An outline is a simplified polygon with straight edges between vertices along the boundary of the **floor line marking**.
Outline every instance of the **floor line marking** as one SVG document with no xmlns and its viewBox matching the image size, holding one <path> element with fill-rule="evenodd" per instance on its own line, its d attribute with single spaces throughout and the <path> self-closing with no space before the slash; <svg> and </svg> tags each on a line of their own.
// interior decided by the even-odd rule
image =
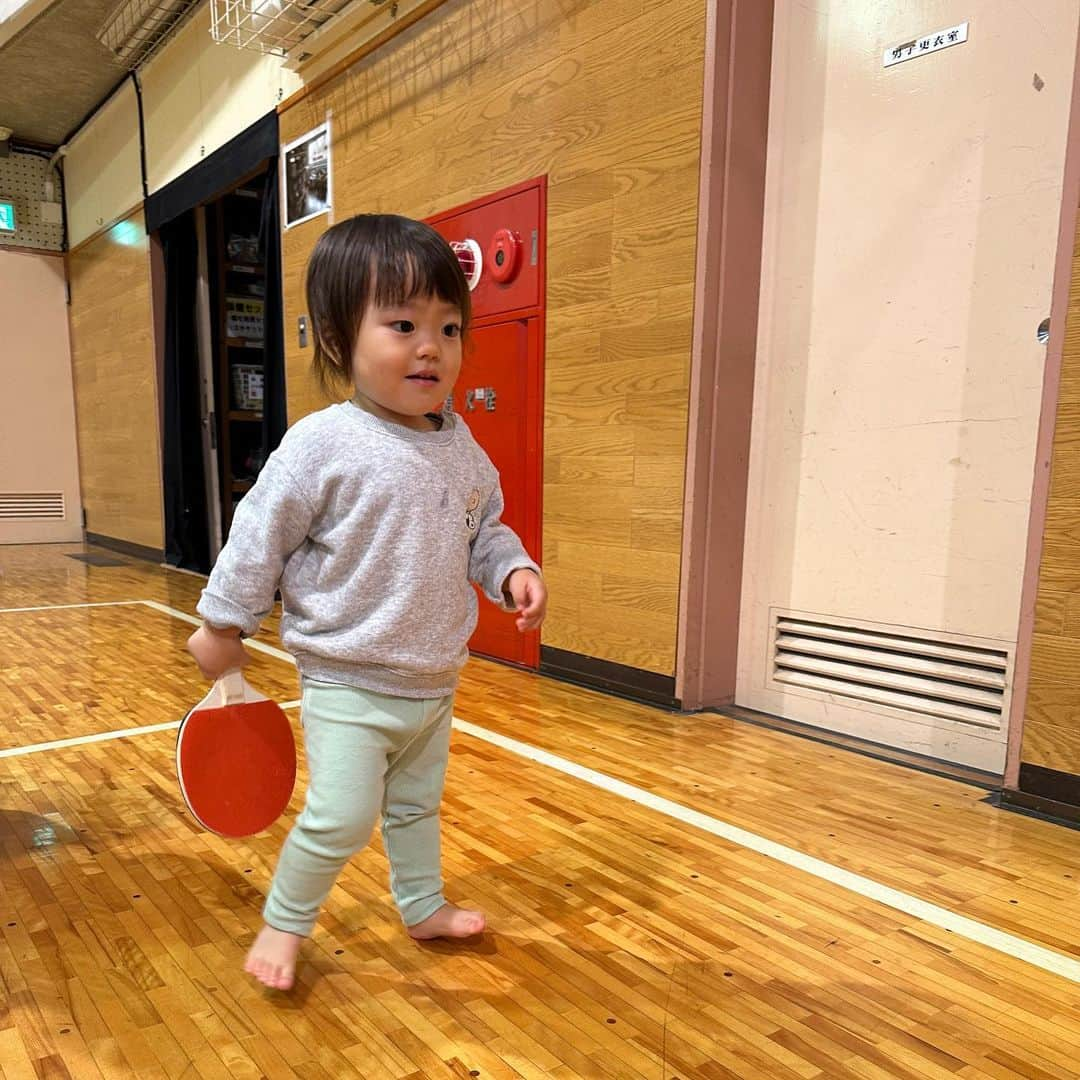
<svg viewBox="0 0 1080 1080">
<path fill-rule="evenodd" d="M 1063 954 L 956 913 L 794 849 L 541 749 L 456 718 L 452 722 L 455 729 L 674 819 L 876 902 L 1046 971 L 1080 984 L 1080 962 Z"/>
<path fill-rule="evenodd" d="M 780 863 L 971 941 L 1076 983 L 1080 983 L 1080 962 L 1063 954 L 936 905 L 691 808 L 549 752 L 455 717 L 452 724 L 455 730 L 552 769 Z M 178 728 L 179 721 L 0 750 L 0 758 L 17 756 L 76 745 L 98 742 Z M 114 603 L 139 603 L 199 626 L 202 620 L 154 601 L 143 600 Z M 246 646 L 295 664 L 289 653 L 247 638 Z M 289 710 L 300 705 L 297 700 L 282 705 Z M 105 605 L 62 605 L 66 606 L 111 606 Z"/>
<path fill-rule="evenodd" d="M 86 608 L 93 608 L 115 606 L 126 606 L 142 604 L 148 602 L 140 600 L 121 601 L 46 605 L 31 607 L 0 608 L 0 614 L 7 613 L 17 613 Z"/>
<path fill-rule="evenodd" d="M 114 729 L 104 732 L 39 743 L 0 749 L 0 758 L 13 757 L 89 744 L 178 729 L 182 721 L 178 720 L 151 725 L 122 729 Z M 279 706 L 284 710 L 291 710 L 299 707 L 302 703 L 298 700 L 283 703 Z"/>
<path fill-rule="evenodd" d="M 8 748 L 0 750 L 0 758 L 14 757 L 92 743 L 96 743 L 179 728 L 181 721 L 171 722 L 132 728 L 115 730 L 94 734 L 53 741 Z"/>
<path fill-rule="evenodd" d="M 137 601 L 156 611 L 173 616 L 195 626 L 202 626 L 203 621 L 200 617 L 188 614 L 155 601 L 149 600 Z M 295 660 L 291 655 L 283 650 L 251 638 L 244 638 L 245 647 L 285 661 L 295 665 Z"/>
</svg>

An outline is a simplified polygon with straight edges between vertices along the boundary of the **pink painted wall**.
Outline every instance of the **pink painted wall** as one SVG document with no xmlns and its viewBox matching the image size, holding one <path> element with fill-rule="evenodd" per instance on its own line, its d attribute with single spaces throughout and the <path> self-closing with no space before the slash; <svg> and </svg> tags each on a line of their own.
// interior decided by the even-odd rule
<svg viewBox="0 0 1080 1080">
<path fill-rule="evenodd" d="M 62 521 L 19 521 L 0 519 L 0 544 L 80 541 L 82 537 L 78 464 L 66 298 L 64 262 L 62 256 L 0 250 L 0 409 L 0 493 L 62 492 L 66 512 Z"/>
</svg>

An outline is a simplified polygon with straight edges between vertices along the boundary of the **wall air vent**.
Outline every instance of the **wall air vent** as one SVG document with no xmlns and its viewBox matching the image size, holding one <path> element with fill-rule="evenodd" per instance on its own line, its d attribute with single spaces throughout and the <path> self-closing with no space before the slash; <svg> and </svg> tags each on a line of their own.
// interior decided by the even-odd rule
<svg viewBox="0 0 1080 1080">
<path fill-rule="evenodd" d="M 1011 672 L 1011 651 L 1007 646 L 995 647 L 948 635 L 886 626 L 853 625 L 819 616 L 805 617 L 774 611 L 771 644 L 770 683 L 775 690 L 794 689 L 819 695 L 836 695 L 907 713 L 935 717 L 992 730 L 1001 730 Z"/>
<path fill-rule="evenodd" d="M 65 517 L 64 495 L 60 492 L 28 493 L 0 492 L 0 522 L 27 521 L 62 521 Z"/>
</svg>

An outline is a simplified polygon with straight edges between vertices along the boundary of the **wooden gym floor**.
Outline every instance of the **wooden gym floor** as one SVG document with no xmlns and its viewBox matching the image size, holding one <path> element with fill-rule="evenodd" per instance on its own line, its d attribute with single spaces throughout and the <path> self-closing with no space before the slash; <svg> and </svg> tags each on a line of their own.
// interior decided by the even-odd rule
<svg viewBox="0 0 1080 1080">
<path fill-rule="evenodd" d="M 240 972 L 287 822 L 248 842 L 227 842 L 198 830 L 183 810 L 174 775 L 174 725 L 204 688 L 182 648 L 201 580 L 83 546 L 0 547 L 0 1074 L 5 1080 L 54 1077 L 676 1078 L 1080 1078 L 1080 833 L 987 806 L 986 791 L 717 716 L 674 716 L 477 660 L 469 664 L 460 693 L 444 814 L 445 874 L 451 899 L 484 906 L 492 929 L 479 943 L 418 945 L 403 936 L 388 896 L 385 863 L 377 841 L 347 868 L 303 957 L 296 991 L 265 993 Z M 256 654 L 251 680 L 284 702 L 297 698 L 295 668 L 265 650 Z M 158 724 L 167 728 L 96 741 L 85 737 Z M 87 552 L 121 565 L 90 566 L 69 556 Z"/>
</svg>

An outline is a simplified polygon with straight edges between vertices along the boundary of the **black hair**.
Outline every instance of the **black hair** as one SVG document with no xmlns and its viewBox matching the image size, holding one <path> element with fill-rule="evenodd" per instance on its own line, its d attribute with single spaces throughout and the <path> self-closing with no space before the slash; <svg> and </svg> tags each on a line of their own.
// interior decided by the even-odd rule
<svg viewBox="0 0 1080 1080">
<path fill-rule="evenodd" d="M 364 312 L 370 304 L 395 307 L 417 297 L 436 297 L 457 307 L 461 314 L 461 333 L 466 335 L 471 315 L 470 292 L 458 259 L 446 240 L 428 224 L 393 214 L 360 214 L 333 226 L 319 238 L 308 262 L 306 292 L 314 344 L 313 369 L 324 389 L 331 391 L 336 384 L 351 382 L 352 355 Z"/>
</svg>

